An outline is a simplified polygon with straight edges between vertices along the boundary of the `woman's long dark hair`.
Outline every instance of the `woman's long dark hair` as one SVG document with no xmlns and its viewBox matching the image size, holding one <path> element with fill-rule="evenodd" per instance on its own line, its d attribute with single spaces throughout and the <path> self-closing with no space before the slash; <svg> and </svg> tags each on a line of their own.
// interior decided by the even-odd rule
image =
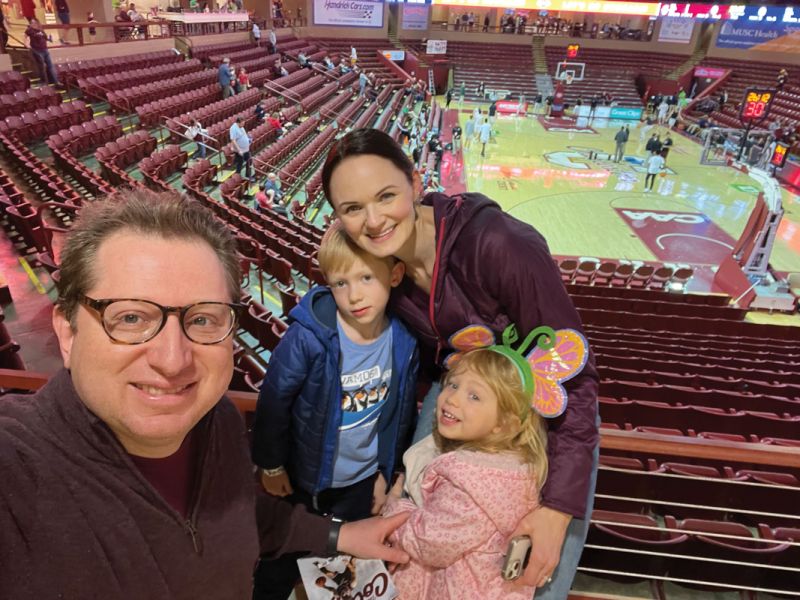
<svg viewBox="0 0 800 600">
<path fill-rule="evenodd" d="M 337 141 L 329 151 L 322 172 L 322 181 L 324 194 L 332 206 L 330 194 L 330 182 L 334 171 L 342 161 L 349 157 L 363 155 L 374 155 L 390 161 L 405 175 L 409 182 L 413 184 L 414 165 L 398 143 L 387 134 L 377 129 L 369 128 L 355 129 Z"/>
</svg>

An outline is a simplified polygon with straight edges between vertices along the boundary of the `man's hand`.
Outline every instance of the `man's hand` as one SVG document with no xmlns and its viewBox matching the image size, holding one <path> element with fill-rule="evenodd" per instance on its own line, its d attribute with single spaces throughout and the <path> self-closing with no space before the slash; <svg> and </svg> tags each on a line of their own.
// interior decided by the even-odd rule
<svg viewBox="0 0 800 600">
<path fill-rule="evenodd" d="M 532 548 L 529 563 L 522 576 L 516 581 L 521 585 L 541 587 L 547 584 L 558 564 L 567 528 L 572 518 L 570 515 L 545 507 L 539 507 L 523 518 L 511 537 L 523 535 L 529 536 L 532 542 Z"/>
<path fill-rule="evenodd" d="M 293 490 L 286 471 L 284 471 L 277 475 L 269 476 L 262 470 L 261 475 L 261 482 L 263 487 L 268 494 L 279 497 L 284 497 L 292 494 Z"/>
<path fill-rule="evenodd" d="M 378 474 L 375 480 L 373 494 L 373 501 L 371 511 L 371 515 L 379 515 L 386 502 L 387 498 L 386 486 L 387 487 L 386 481 L 381 472 Z"/>
<path fill-rule="evenodd" d="M 360 558 L 377 559 L 393 563 L 406 564 L 409 560 L 409 556 L 402 550 L 388 546 L 386 540 L 391 534 L 408 519 L 410 513 L 404 512 L 387 518 L 381 517 L 374 517 L 358 521 L 344 523 L 341 527 L 338 540 L 337 551 Z"/>
</svg>

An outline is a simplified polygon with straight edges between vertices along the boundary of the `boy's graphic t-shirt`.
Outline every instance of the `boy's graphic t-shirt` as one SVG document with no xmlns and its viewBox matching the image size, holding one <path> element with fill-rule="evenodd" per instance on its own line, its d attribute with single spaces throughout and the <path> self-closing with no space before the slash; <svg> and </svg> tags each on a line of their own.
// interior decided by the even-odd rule
<svg viewBox="0 0 800 600">
<path fill-rule="evenodd" d="M 387 327 L 377 340 L 368 344 L 358 344 L 349 339 L 341 325 L 337 323 L 342 361 L 341 369 L 342 397 L 342 419 L 334 463 L 332 487 L 345 487 L 356 483 L 375 473 L 378 469 L 378 447 L 377 422 L 388 395 L 392 372 L 392 336 L 391 327 Z"/>
</svg>

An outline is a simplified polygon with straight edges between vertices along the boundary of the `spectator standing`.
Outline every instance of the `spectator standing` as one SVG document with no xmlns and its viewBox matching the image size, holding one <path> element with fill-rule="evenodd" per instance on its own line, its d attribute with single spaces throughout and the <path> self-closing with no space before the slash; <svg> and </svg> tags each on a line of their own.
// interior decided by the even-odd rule
<svg viewBox="0 0 800 600">
<path fill-rule="evenodd" d="M 657 106 L 657 121 L 659 125 L 663 125 L 666 123 L 667 117 L 669 110 L 669 106 L 666 99 L 662 99 L 661 103 Z"/>
<path fill-rule="evenodd" d="M 36 18 L 35 11 L 35 7 L 34 0 L 20 0 L 20 5 L 21 11 L 23 16 L 29 23 Z"/>
<path fill-rule="evenodd" d="M 497 103 L 496 101 L 492 101 L 488 109 L 488 113 L 489 121 L 490 123 L 494 123 L 495 119 L 496 119 Z"/>
<path fill-rule="evenodd" d="M 526 114 L 527 110 L 525 106 L 526 98 L 524 93 L 520 93 L 518 100 L 518 103 L 516 111 L 516 115 L 518 116 L 522 114 Z"/>
<path fill-rule="evenodd" d="M 619 163 L 624 157 L 625 146 L 627 141 L 627 137 L 624 125 L 616 134 L 614 139 L 616 143 L 614 158 L 614 162 Z"/>
<path fill-rule="evenodd" d="M 655 150 L 653 150 L 645 163 L 646 170 L 645 187 L 644 192 L 650 192 L 652 190 L 656 176 L 664 171 L 665 165 L 665 159 Z"/>
<path fill-rule="evenodd" d="M 94 24 L 98 23 L 92 11 L 87 12 L 87 23 Z M 96 35 L 96 27 L 91 26 L 88 28 L 88 32 L 93 40 Z"/>
<path fill-rule="evenodd" d="M 470 115 L 465 124 L 464 133 L 465 134 L 464 141 L 464 148 L 466 149 L 470 147 L 472 140 L 475 136 L 475 132 L 476 122 L 473 116 L 474 115 Z"/>
<path fill-rule="evenodd" d="M 365 96 L 365 90 L 368 83 L 368 78 L 365 72 L 361 71 L 359 75 L 359 96 Z"/>
<path fill-rule="evenodd" d="M 250 89 L 251 85 L 249 77 L 244 67 L 240 67 L 238 71 L 238 80 L 239 88 L 238 92 L 240 93 Z"/>
<path fill-rule="evenodd" d="M 451 88 L 447 90 L 446 95 L 446 109 L 449 109 L 452 99 L 453 95 L 453 91 L 452 88 Z"/>
<path fill-rule="evenodd" d="M 38 70 L 40 79 L 43 85 L 50 83 L 54 85 L 59 84 L 55 69 L 49 53 L 47 36 L 41 28 L 39 21 L 34 17 L 25 31 L 25 35 L 28 36 L 31 53 Z"/>
<path fill-rule="evenodd" d="M 256 45 L 256 46 L 260 47 L 261 37 L 261 31 L 257 23 L 254 21 L 252 22 L 251 35 L 252 40 Z"/>
<path fill-rule="evenodd" d="M 218 70 L 218 81 L 222 91 L 222 95 L 223 99 L 227 98 L 233 95 L 234 91 L 232 86 L 234 77 L 230 64 L 230 59 L 225 56 Z"/>
<path fill-rule="evenodd" d="M 462 132 L 462 128 L 457 122 L 451 131 L 452 135 L 452 152 L 456 153 L 461 150 Z"/>
<path fill-rule="evenodd" d="M 483 22 L 482 32 L 488 32 L 490 24 L 490 18 L 488 13 L 488 11 L 484 17 Z"/>
<path fill-rule="evenodd" d="M 229 136 L 234 149 L 235 171 L 241 175 L 242 168 L 245 167 L 245 178 L 251 182 L 251 162 L 250 148 L 251 140 L 243 126 L 243 119 L 240 115 L 230 127 Z"/>
<path fill-rule="evenodd" d="M 55 8 L 58 19 L 63 25 L 69 25 L 70 21 L 70 11 L 67 0 L 55 0 Z M 59 29 L 59 40 L 61 44 L 69 45 L 69 42 L 65 38 L 67 37 L 68 31 Z"/>
<path fill-rule="evenodd" d="M 479 129 L 479 140 L 482 145 L 481 157 L 485 157 L 485 150 L 486 144 L 490 141 L 492 130 L 492 126 L 487 117 L 482 124 Z"/>
<path fill-rule="evenodd" d="M 199 158 L 204 159 L 206 156 L 206 146 L 205 146 L 207 134 L 208 133 L 197 119 L 194 119 L 191 126 L 186 130 L 185 135 L 187 139 L 197 142 L 197 146 L 192 158 Z"/>
<path fill-rule="evenodd" d="M 648 141 L 644 149 L 648 152 L 653 152 L 660 153 L 662 146 L 660 139 L 658 134 L 654 133 Z"/>
<path fill-rule="evenodd" d="M 270 46 L 270 50 L 272 54 L 277 53 L 277 38 L 274 29 L 271 27 L 268 34 L 268 38 Z"/>
<path fill-rule="evenodd" d="M 660 154 L 664 159 L 665 163 L 671 148 L 674 143 L 669 132 L 668 134 L 667 132 L 666 137 L 661 146 Z"/>
<path fill-rule="evenodd" d="M 6 53 L 6 48 L 9 38 L 6 23 L 6 18 L 4 13 L 0 10 L 0 53 Z"/>
</svg>

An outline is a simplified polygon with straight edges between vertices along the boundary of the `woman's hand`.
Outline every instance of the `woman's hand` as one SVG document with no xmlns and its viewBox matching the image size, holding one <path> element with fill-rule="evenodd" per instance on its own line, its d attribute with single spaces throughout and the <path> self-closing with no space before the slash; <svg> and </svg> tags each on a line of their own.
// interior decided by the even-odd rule
<svg viewBox="0 0 800 600">
<path fill-rule="evenodd" d="M 261 482 L 263 487 L 268 494 L 279 497 L 284 497 L 292 494 L 293 490 L 286 471 L 283 471 L 277 475 L 269 476 L 262 469 L 261 476 Z"/>
<path fill-rule="evenodd" d="M 522 576 L 516 581 L 522 585 L 542 587 L 548 583 L 558 563 L 567 528 L 572 518 L 570 515 L 545 507 L 539 507 L 523 518 L 511 537 L 526 535 L 530 537 L 532 546 L 529 563 Z"/>
</svg>

